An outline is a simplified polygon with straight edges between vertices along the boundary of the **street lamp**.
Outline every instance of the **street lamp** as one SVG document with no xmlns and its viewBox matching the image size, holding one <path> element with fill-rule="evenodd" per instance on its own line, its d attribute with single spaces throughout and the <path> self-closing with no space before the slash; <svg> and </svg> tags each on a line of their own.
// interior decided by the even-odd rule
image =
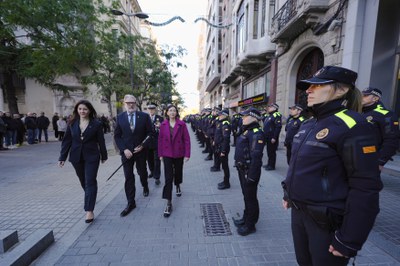
<svg viewBox="0 0 400 266">
<path fill-rule="evenodd" d="M 137 17 L 140 19 L 147 19 L 149 16 L 145 13 L 140 12 L 136 13 L 127 13 L 119 10 L 111 9 L 111 13 L 116 16 L 122 16 L 124 15 L 128 17 L 128 31 L 130 36 L 133 36 L 131 28 L 131 17 Z M 134 75 L 133 56 L 133 46 L 131 43 L 130 50 L 130 54 L 129 58 L 130 64 L 130 79 L 132 90 L 133 92 L 134 90 Z"/>
</svg>

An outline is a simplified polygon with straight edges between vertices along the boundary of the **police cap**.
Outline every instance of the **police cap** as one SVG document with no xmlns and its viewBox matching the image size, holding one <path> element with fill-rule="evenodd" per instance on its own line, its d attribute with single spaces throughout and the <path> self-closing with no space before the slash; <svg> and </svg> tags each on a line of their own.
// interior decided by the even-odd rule
<svg viewBox="0 0 400 266">
<path fill-rule="evenodd" d="M 257 120 L 261 120 L 262 118 L 259 110 L 253 107 L 251 107 L 245 110 L 240 113 L 243 116 L 251 116 L 257 119 Z"/>
<path fill-rule="evenodd" d="M 147 109 L 156 109 L 157 105 L 158 104 L 156 104 L 152 102 L 151 102 L 147 105 Z"/>
<path fill-rule="evenodd" d="M 297 109 L 301 111 L 305 110 L 304 109 L 300 104 L 296 104 L 288 108 L 291 109 Z"/>
<path fill-rule="evenodd" d="M 363 96 L 364 95 L 372 95 L 376 96 L 380 98 L 382 97 L 382 93 L 381 90 L 377 89 L 378 88 L 369 87 L 362 91 Z"/>
<path fill-rule="evenodd" d="M 351 70 L 344 68 L 336 66 L 325 66 L 319 70 L 314 74 L 312 78 L 302 80 L 297 83 L 297 88 L 301 90 L 307 90 L 311 84 L 322 84 L 341 83 L 351 85 L 354 89 L 355 85 L 355 82 L 357 78 L 358 74 Z"/>
<path fill-rule="evenodd" d="M 218 112 L 218 115 L 222 115 L 229 116 L 229 110 L 227 109 L 222 109 L 222 110 Z"/>
<path fill-rule="evenodd" d="M 268 107 L 273 107 L 277 109 L 279 109 L 279 105 L 275 103 L 270 103 L 272 104 L 268 104 Z"/>
</svg>

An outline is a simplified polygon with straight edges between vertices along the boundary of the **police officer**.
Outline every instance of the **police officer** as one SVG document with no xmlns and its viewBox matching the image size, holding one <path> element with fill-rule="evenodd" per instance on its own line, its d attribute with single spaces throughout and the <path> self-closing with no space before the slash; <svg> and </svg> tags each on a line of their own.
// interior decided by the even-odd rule
<svg viewBox="0 0 400 266">
<path fill-rule="evenodd" d="M 147 152 L 147 161 L 150 172 L 149 177 L 150 178 L 154 177 L 156 186 L 160 184 L 160 176 L 161 172 L 160 167 L 161 163 L 158 154 L 158 142 L 159 128 L 164 119 L 160 116 L 156 114 L 156 110 L 157 106 L 155 103 L 148 103 L 147 107 L 153 127 L 153 135 L 152 140 L 149 145 Z"/>
<path fill-rule="evenodd" d="M 284 144 L 287 150 L 287 163 L 289 164 L 291 156 L 291 150 L 292 146 L 293 138 L 298 131 L 303 121 L 305 120 L 303 116 L 301 116 L 301 112 L 303 111 L 303 107 L 298 104 L 296 104 L 290 107 L 289 106 L 290 114 L 285 127 L 286 135 L 285 139 Z"/>
<path fill-rule="evenodd" d="M 363 96 L 362 101 L 363 107 L 362 111 L 367 120 L 373 123 L 375 127 L 378 144 L 379 160 L 379 169 L 382 170 L 387 161 L 390 160 L 393 155 L 395 155 L 397 150 L 399 146 L 399 124 L 398 119 L 394 113 L 386 109 L 380 101 L 382 93 L 379 89 L 375 88 L 369 87 L 362 92 Z"/>
<path fill-rule="evenodd" d="M 234 112 L 234 113 L 231 120 L 231 128 L 233 139 L 233 144 L 230 146 L 234 147 L 236 146 L 237 134 L 238 133 L 239 121 L 241 117 L 239 113 Z"/>
<path fill-rule="evenodd" d="M 263 130 L 264 130 L 266 145 L 267 147 L 268 161 L 267 165 L 264 166 L 265 170 L 275 170 L 276 158 L 276 151 L 278 147 L 279 141 L 279 136 L 282 126 L 282 116 L 279 111 L 278 113 L 279 105 L 275 103 L 270 103 L 267 108 L 268 116 L 265 118 Z"/>
<path fill-rule="evenodd" d="M 261 120 L 261 113 L 255 108 L 252 107 L 241 113 L 243 116 L 243 133 L 238 138 L 234 156 L 236 169 L 237 168 L 245 206 L 242 218 L 233 220 L 236 227 L 238 227 L 237 231 L 240 235 L 245 236 L 255 232 L 256 230 L 255 224 L 257 223 L 259 216 L 259 206 L 257 196 L 257 189 L 261 174 L 262 160 L 264 145 L 264 138 L 262 130 L 259 124 L 259 120 Z"/>
<path fill-rule="evenodd" d="M 224 174 L 224 178 L 222 182 L 218 184 L 218 189 L 222 190 L 230 188 L 230 181 L 229 183 L 230 174 L 228 162 L 228 157 L 230 149 L 230 145 L 231 124 L 229 121 L 229 109 L 224 109 L 218 112 L 218 121 L 216 127 L 214 138 L 215 155 L 218 159 L 217 160 L 221 163 Z"/>
<path fill-rule="evenodd" d="M 218 152 L 216 152 L 215 147 L 215 140 L 214 142 L 216 128 L 217 126 L 220 122 L 218 118 L 218 114 L 221 109 L 221 108 L 217 106 L 213 108 L 212 115 L 209 128 L 208 129 L 208 135 L 210 136 L 211 146 L 212 156 L 210 157 L 214 159 L 214 163 L 212 167 L 210 167 L 210 171 L 212 172 L 216 172 L 221 171 L 221 165 L 220 158 Z M 214 157 L 212 157 L 213 154 Z"/>
<path fill-rule="evenodd" d="M 345 68 L 334 66 L 325 66 L 316 73 L 312 78 L 300 81 L 297 85 L 298 89 L 305 90 L 308 95 L 308 106 L 311 110 L 314 117 L 304 122 L 293 140 L 292 154 L 286 179 L 282 183 L 285 194 L 283 204 L 284 208 L 292 208 L 292 230 L 296 257 L 298 265 L 347 265 L 350 257 L 354 257 L 361 248 L 373 226 L 376 217 L 379 211 L 379 192 L 382 188 L 379 172 L 376 142 L 372 126 L 363 116 L 355 111 L 361 109 L 361 94 L 355 86 L 357 73 Z"/>
</svg>

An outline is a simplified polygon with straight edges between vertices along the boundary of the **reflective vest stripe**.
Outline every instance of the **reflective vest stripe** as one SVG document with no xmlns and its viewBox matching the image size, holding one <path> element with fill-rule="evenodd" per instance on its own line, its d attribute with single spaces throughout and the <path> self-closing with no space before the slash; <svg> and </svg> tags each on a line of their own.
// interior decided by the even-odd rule
<svg viewBox="0 0 400 266">
<path fill-rule="evenodd" d="M 384 115 L 386 115 L 389 111 L 382 108 L 383 107 L 379 105 L 373 110 Z"/>
<path fill-rule="evenodd" d="M 348 110 L 346 109 L 344 110 L 339 112 L 334 115 L 340 118 L 340 119 L 344 121 L 349 128 L 351 128 L 355 126 L 357 122 L 351 117 L 348 115 L 343 112 L 347 111 Z"/>
<path fill-rule="evenodd" d="M 228 121 L 223 121 L 224 126 L 226 124 L 230 124 L 230 122 Z"/>
</svg>

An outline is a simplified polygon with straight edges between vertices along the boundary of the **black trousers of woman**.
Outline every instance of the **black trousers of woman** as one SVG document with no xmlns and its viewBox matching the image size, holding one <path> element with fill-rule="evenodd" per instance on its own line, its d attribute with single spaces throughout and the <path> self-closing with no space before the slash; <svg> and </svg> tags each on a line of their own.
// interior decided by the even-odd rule
<svg viewBox="0 0 400 266">
<path fill-rule="evenodd" d="M 328 250 L 334 236 L 334 232 L 330 232 L 327 230 L 320 228 L 306 211 L 299 209 L 299 210 L 292 207 L 292 213 L 291 211 L 292 221 L 291 225 L 297 263 L 301 266 L 323 265 L 330 266 L 330 265 L 334 266 L 347 265 L 349 260 L 348 258 L 334 256 Z"/>
<path fill-rule="evenodd" d="M 184 158 L 175 158 L 163 157 L 164 166 L 165 184 L 163 188 L 163 192 L 162 197 L 164 199 L 171 200 L 172 198 L 172 192 L 173 182 L 176 186 L 181 184 L 183 180 L 183 162 Z"/>
<path fill-rule="evenodd" d="M 89 162 L 85 161 L 81 161 L 77 163 L 72 163 L 80 182 L 83 189 L 85 193 L 84 200 L 84 211 L 93 211 L 95 206 L 97 195 L 97 175 L 100 161 Z"/>
</svg>

